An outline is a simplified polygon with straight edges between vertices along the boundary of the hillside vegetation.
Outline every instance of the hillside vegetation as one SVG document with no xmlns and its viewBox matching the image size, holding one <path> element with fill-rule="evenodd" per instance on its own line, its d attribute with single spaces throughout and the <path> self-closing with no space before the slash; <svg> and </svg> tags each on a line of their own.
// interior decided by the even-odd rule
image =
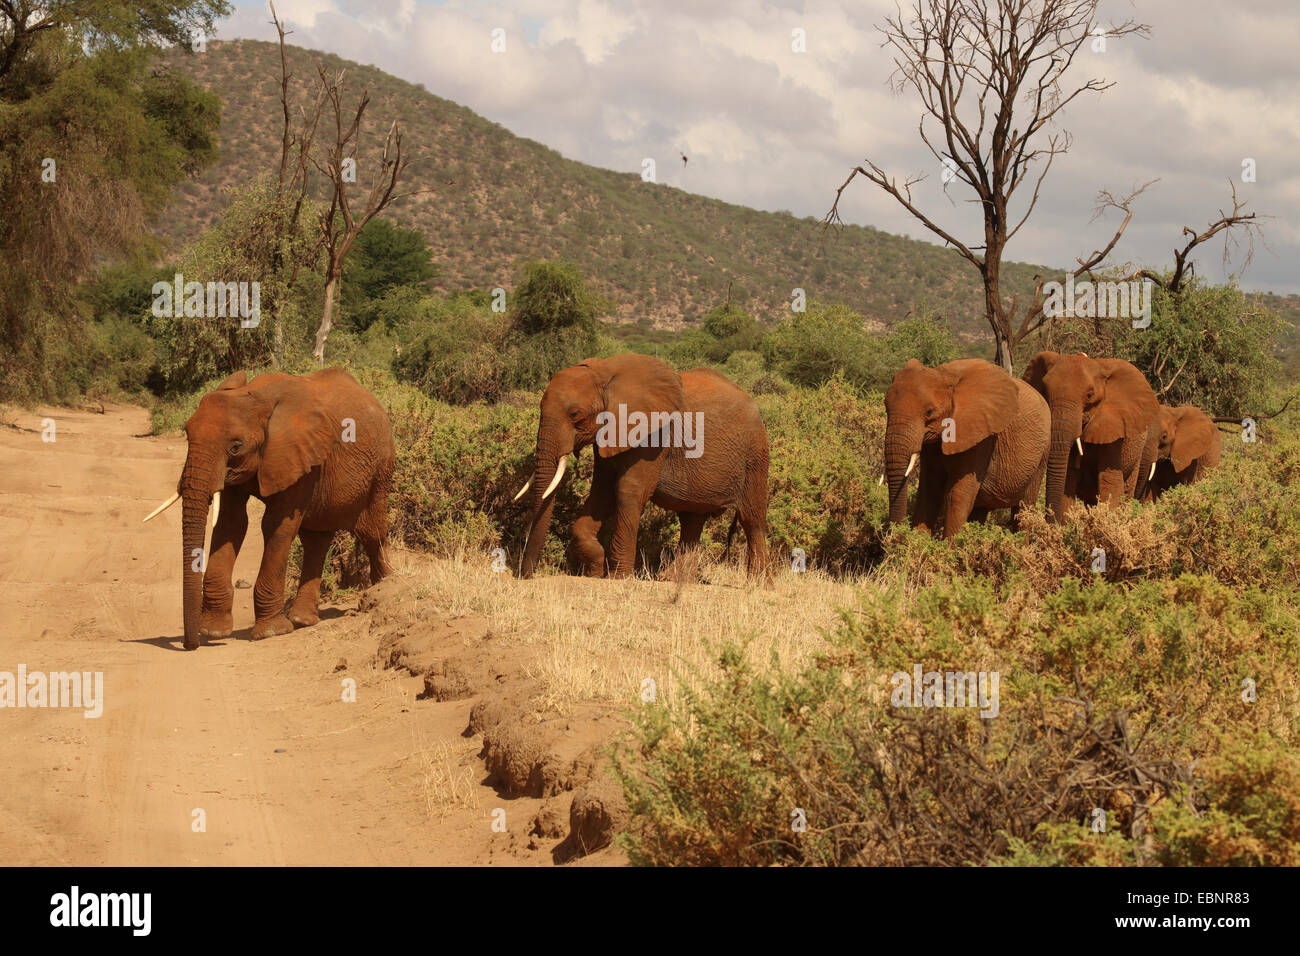
<svg viewBox="0 0 1300 956">
<path fill-rule="evenodd" d="M 788 312 L 792 288 L 801 287 L 812 297 L 844 303 L 876 323 L 892 324 L 922 303 L 946 317 L 959 337 L 983 340 L 987 333 L 977 281 L 969 266 L 938 246 L 859 226 L 839 227 L 824 233 L 818 220 L 750 209 L 641 180 L 639 171 L 622 173 L 584 165 L 375 67 L 358 65 L 329 54 L 289 47 L 290 67 L 301 103 L 320 61 L 330 71 L 346 69 L 349 93 L 370 92 L 370 135 L 358 169 L 379 149 L 376 131 L 396 117 L 404 127 L 406 147 L 416 150 L 408 180 L 424 192 L 395 202 L 386 215 L 401 225 L 417 229 L 430 241 L 443 289 L 506 287 L 520 259 L 564 259 L 575 263 L 612 305 L 613 317 L 628 322 L 648 317 L 656 327 L 675 328 L 694 321 L 725 296 L 763 320 Z M 174 57 L 172 66 L 221 97 L 220 161 L 185 186 L 160 225 L 174 240 L 190 240 L 221 216 L 231 187 L 244 188 L 275 165 L 280 135 L 279 62 L 275 44 L 242 40 L 211 44 L 203 55 Z M 1031 288 L 1034 273 L 1049 274 L 1047 267 L 1015 264 L 1003 273 L 1009 291 Z M 836 184 L 826 183 L 828 207 Z"/>
</svg>

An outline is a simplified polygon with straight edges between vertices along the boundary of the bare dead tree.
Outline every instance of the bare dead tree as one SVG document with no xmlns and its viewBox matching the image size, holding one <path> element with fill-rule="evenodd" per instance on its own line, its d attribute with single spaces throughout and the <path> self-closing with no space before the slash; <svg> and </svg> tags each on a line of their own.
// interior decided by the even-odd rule
<svg viewBox="0 0 1300 956">
<path fill-rule="evenodd" d="M 360 205 L 355 207 L 348 190 L 356 184 L 357 142 L 370 95 L 364 91 L 350 119 L 345 119 L 343 104 L 345 71 L 332 75 L 318 65 L 320 87 L 333 115 L 335 132 L 334 142 L 325 147 L 323 160 L 312 157 L 316 168 L 327 177 L 332 186 L 330 204 L 319 216 L 321 244 L 326 257 L 323 314 L 316 336 L 313 354 L 318 364 L 323 364 L 326 339 L 331 329 L 339 285 L 346 256 L 365 225 L 396 198 L 395 190 L 410 161 L 403 153 L 401 128 L 395 119 L 389 127 L 375 173 Z"/>
<path fill-rule="evenodd" d="M 1005 301 L 1000 287 L 1000 268 L 1005 247 L 1023 226 L 1036 206 L 1042 184 L 1056 156 L 1068 151 L 1072 136 L 1054 125 L 1063 110 L 1080 95 L 1108 90 L 1113 84 L 1094 78 L 1072 88 L 1062 86 L 1062 79 L 1086 45 L 1103 48 L 1106 41 L 1130 35 L 1148 36 L 1149 26 L 1130 20 L 1101 26 L 1098 16 L 1099 0 L 914 0 L 906 19 L 901 11 L 885 21 L 883 46 L 894 49 L 893 89 L 899 93 L 910 90 L 919 97 L 924 110 L 917 128 L 922 142 L 945 169 L 944 182 L 960 181 L 973 190 L 983 215 L 984 242 L 965 244 L 918 207 L 911 188 L 924 179 L 923 175 L 899 181 L 870 159 L 850 171 L 825 219 L 827 225 L 840 221 L 839 202 L 844 190 L 859 175 L 888 193 L 914 217 L 976 267 L 983 281 L 985 314 L 995 338 L 997 362 L 1010 372 L 1016 345 L 1044 322 L 1040 303 L 1017 322 L 1018 300 Z M 1132 215 L 1128 205 L 1140 190 L 1122 200 L 1106 202 L 1125 210 L 1125 219 L 1110 242 L 1081 265 L 1076 275 L 1096 266 L 1114 247 Z M 1030 181 L 1033 187 L 1023 213 L 1015 220 L 1010 203 L 1015 192 Z"/>
<path fill-rule="evenodd" d="M 1194 249 L 1220 233 L 1225 235 L 1223 262 L 1228 262 L 1230 249 L 1235 243 L 1234 228 L 1241 227 L 1245 229 L 1249 243 L 1242 265 L 1244 269 L 1253 259 L 1255 237 L 1262 237 L 1262 230 L 1254 212 L 1246 213 L 1246 202 L 1238 198 L 1235 183 L 1229 180 L 1234 210 L 1229 214 L 1219 209 L 1219 218 L 1210 222 L 1206 228 L 1199 232 L 1191 226 L 1185 226 L 1181 234 L 1190 238 L 1181 249 L 1174 249 L 1174 270 L 1168 281 L 1158 274 L 1149 270 L 1138 270 L 1133 276 L 1149 279 L 1171 294 L 1178 294 L 1194 274 L 1194 263 L 1187 258 Z"/>
<path fill-rule="evenodd" d="M 1284 412 L 1299 395 L 1293 392 L 1279 408 L 1271 412 L 1254 413 L 1237 417 L 1225 416 L 1212 417 L 1212 421 L 1216 423 L 1229 423 L 1240 425 L 1244 418 L 1250 418 L 1257 421 L 1270 419 L 1276 417 Z"/>
<path fill-rule="evenodd" d="M 280 99 L 282 111 L 281 147 L 276 190 L 277 209 L 272 269 L 275 274 L 284 276 L 284 288 L 289 291 L 295 285 L 303 263 L 315 260 L 320 244 L 306 256 L 291 256 L 286 263 L 284 244 L 287 238 L 297 235 L 300 218 L 307 200 L 312 163 L 311 156 L 325 101 L 324 90 L 319 91 L 313 104 L 302 109 L 296 125 L 292 117 L 290 84 L 292 79 L 289 69 L 285 39 L 287 32 L 271 1 L 272 23 L 277 32 L 280 61 Z M 283 315 L 277 306 L 274 318 L 274 361 L 277 368 L 283 366 Z"/>
</svg>

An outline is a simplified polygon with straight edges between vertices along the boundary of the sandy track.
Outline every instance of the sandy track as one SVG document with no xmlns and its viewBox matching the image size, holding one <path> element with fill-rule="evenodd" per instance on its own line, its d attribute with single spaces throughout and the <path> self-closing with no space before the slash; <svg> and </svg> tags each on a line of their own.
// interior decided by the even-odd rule
<svg viewBox="0 0 1300 956">
<path fill-rule="evenodd" d="M 511 808 L 515 835 L 491 833 L 489 813 L 501 800 L 486 786 L 472 744 L 460 738 L 471 702 L 414 703 L 421 681 L 372 668 L 374 649 L 365 616 L 337 606 L 315 627 L 258 643 L 247 639 L 253 616 L 251 589 L 236 590 L 234 636 L 191 653 L 182 651 L 178 506 L 146 525 L 140 519 L 173 491 L 185 453 L 184 439 L 145 437 L 149 418 L 143 409 L 109 406 L 104 414 L 64 409 L 12 414 L 0 432 L 0 573 L 5 609 L 0 634 L 0 671 L 103 671 L 104 715 L 88 720 L 80 709 L 0 708 L 5 785 L 0 788 L 0 862 L 10 864 L 134 865 L 363 864 L 550 862 L 515 850 L 527 806 Z M 259 503 L 251 503 L 249 533 L 234 576 L 253 580 L 260 560 Z M 473 793 L 457 801 L 426 799 L 430 782 L 466 779 Z M 341 681 L 349 675 L 358 681 L 357 703 L 343 702 Z M 44 443 L 39 430 L 45 416 L 55 420 L 57 441 Z M 205 812 L 206 832 L 193 830 L 195 809 Z"/>
</svg>

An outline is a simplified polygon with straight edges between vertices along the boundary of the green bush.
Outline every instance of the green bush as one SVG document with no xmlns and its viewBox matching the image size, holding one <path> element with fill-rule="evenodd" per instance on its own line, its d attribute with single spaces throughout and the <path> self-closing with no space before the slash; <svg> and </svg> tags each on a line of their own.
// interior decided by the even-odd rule
<svg viewBox="0 0 1300 956">
<path fill-rule="evenodd" d="M 512 307 L 509 314 L 514 327 L 526 335 L 545 334 L 572 327 L 581 329 L 594 336 L 597 316 L 608 310 L 608 304 L 588 289 L 576 266 L 565 262 L 531 262 L 524 265 L 522 281 L 516 286 L 511 297 Z"/>
<path fill-rule="evenodd" d="M 956 343 L 946 326 L 933 313 L 923 312 L 900 322 L 886 335 L 874 335 L 868 331 L 861 316 L 844 306 L 813 304 L 806 312 L 794 314 L 780 322 L 763 341 L 761 347 L 768 366 L 792 382 L 807 387 L 816 386 L 838 375 L 862 388 L 887 388 L 895 373 L 912 357 L 931 367 L 958 357 Z"/>
<path fill-rule="evenodd" d="M 1300 615 L 1277 596 L 1228 588 L 1207 576 L 1133 585 L 1067 582 L 1052 595 L 970 579 L 908 593 L 897 590 L 867 592 L 830 638 L 831 648 L 796 674 L 754 667 L 734 645 L 719 653 L 722 680 L 635 712 L 633 734 L 616 752 L 615 766 L 632 812 L 633 829 L 621 838 L 634 863 L 657 865 L 975 865 L 996 862 L 1192 862 L 1211 839 L 1202 830 L 1233 833 L 1260 859 L 1295 859 L 1295 747 L 1300 737 L 1300 699 L 1294 681 L 1300 649 Z M 977 708 L 895 706 L 893 674 L 911 675 L 916 664 L 926 671 L 999 674 L 995 715 L 982 719 Z M 1257 738 L 1270 756 L 1244 769 L 1215 734 L 1225 725 Z M 1183 819 L 1165 809 L 1189 787 L 1198 792 Z M 1099 808 L 1107 814 L 1107 835 L 1082 830 Z M 1256 701 L 1242 700 L 1247 677 L 1259 686 Z M 1244 832 L 1224 826 L 1224 813 Z"/>
</svg>

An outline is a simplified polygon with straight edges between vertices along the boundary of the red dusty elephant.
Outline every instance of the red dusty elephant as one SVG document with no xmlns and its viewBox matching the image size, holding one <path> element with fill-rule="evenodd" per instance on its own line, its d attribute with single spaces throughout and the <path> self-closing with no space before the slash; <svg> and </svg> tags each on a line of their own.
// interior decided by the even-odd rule
<svg viewBox="0 0 1300 956">
<path fill-rule="evenodd" d="M 233 632 L 232 570 L 247 529 L 247 499 L 254 496 L 266 504 L 262 524 L 264 551 L 254 590 L 255 621 L 251 636 L 257 640 L 316 623 L 321 571 L 335 530 L 350 530 L 368 553 L 372 584 L 389 572 L 384 543 L 394 452 L 389 421 L 379 402 L 343 369 L 330 368 L 303 377 L 271 372 L 248 381 L 244 371 L 232 375 L 203 399 L 186 425 L 188 453 L 175 495 L 144 520 L 148 520 L 178 500 L 182 502 L 182 566 L 185 649 L 197 649 L 201 638 L 223 638 Z M 287 614 L 283 610 L 287 562 L 294 536 L 302 540 L 303 556 L 299 591 Z M 217 515 L 204 571 L 205 519 L 212 505 Z"/>
<path fill-rule="evenodd" d="M 533 474 L 515 500 L 531 490 L 532 519 L 520 569 L 521 577 L 531 577 L 539 560 L 554 508 L 554 491 L 564 474 L 567 457 L 593 444 L 595 451 L 592 487 L 573 526 L 570 551 L 588 576 L 625 577 L 634 571 L 638 525 L 647 501 L 678 513 L 681 525 L 679 555 L 696 547 L 707 518 L 734 507 L 747 539 L 747 570 L 752 577 L 767 574 L 766 514 L 769 449 L 767 434 L 754 399 L 719 373 L 703 367 L 679 373 L 655 357 L 625 353 L 605 359 L 592 358 L 555 374 L 542 396 Z M 608 555 L 597 537 L 611 523 L 613 528 Z"/>
<path fill-rule="evenodd" d="M 1133 364 L 1114 358 L 1093 359 L 1084 354 L 1062 354 L 1044 350 L 1031 360 L 1022 378 L 1043 395 L 1051 409 L 1051 445 L 1047 470 L 1046 503 L 1049 520 L 1060 520 L 1070 502 L 1117 504 L 1124 496 L 1142 498 L 1159 439 L 1159 404 L 1147 380 Z"/>
<path fill-rule="evenodd" d="M 1200 479 L 1209 469 L 1218 465 L 1222 456 L 1221 436 L 1213 420 L 1201 409 L 1190 405 L 1175 407 L 1160 405 L 1161 425 L 1157 458 L 1153 464 L 1147 488 L 1146 500 L 1156 500 L 1165 491 L 1177 485 L 1190 484 Z"/>
<path fill-rule="evenodd" d="M 980 519 L 991 509 L 1032 507 L 1036 502 L 1047 461 L 1051 418 L 1045 400 L 1033 389 L 994 364 L 980 359 L 957 360 L 929 369 L 913 358 L 896 374 L 885 399 L 888 418 L 884 444 L 885 474 L 888 484 L 891 523 L 906 518 L 908 478 L 919 461 L 920 473 L 912 526 L 931 532 L 942 515 L 945 539 L 953 536 L 969 518 Z"/>
</svg>

